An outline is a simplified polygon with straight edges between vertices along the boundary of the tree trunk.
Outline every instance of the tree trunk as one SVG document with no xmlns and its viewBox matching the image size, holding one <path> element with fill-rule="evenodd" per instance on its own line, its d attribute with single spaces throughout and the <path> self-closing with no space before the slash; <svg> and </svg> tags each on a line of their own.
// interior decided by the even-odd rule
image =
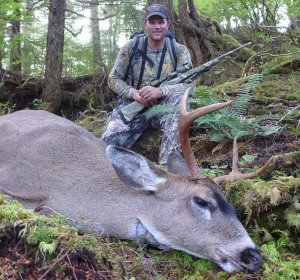
<svg viewBox="0 0 300 280">
<path fill-rule="evenodd" d="M 10 70 L 17 72 L 21 74 L 22 73 L 21 52 L 21 41 L 20 37 L 21 33 L 20 21 L 21 13 L 20 9 L 16 9 L 15 12 L 14 20 L 11 21 L 11 41 L 13 46 L 11 50 L 10 59 Z M 15 3 L 19 3 L 21 1 L 19 0 L 14 0 Z"/>
<path fill-rule="evenodd" d="M 0 46 L 0 69 L 4 68 L 3 67 L 2 61 L 4 57 L 4 44 L 3 44 L 5 36 L 5 21 L 0 21 L 0 31 L 1 29 L 0 36 L 0 43 L 1 41 Z M 4 18 L 4 13 L 1 6 L 0 7 L 0 18 Z"/>
<path fill-rule="evenodd" d="M 23 58 L 22 63 L 22 67 L 23 75 L 26 77 L 32 74 L 32 68 L 36 67 L 35 66 L 34 58 L 30 55 L 32 52 L 32 48 L 33 42 L 29 42 L 31 41 L 25 39 L 22 43 L 22 56 Z M 31 38 L 33 34 L 33 30 L 32 23 L 31 21 L 25 21 L 27 22 L 22 22 L 22 35 L 26 38 Z M 32 8 L 33 4 L 33 0 L 26 0 L 25 3 L 25 9 L 27 10 L 24 12 L 28 15 L 32 15 L 35 13 L 34 12 Z"/>
<path fill-rule="evenodd" d="M 45 109 L 51 112 L 56 112 L 60 106 L 61 102 L 61 92 L 59 84 L 62 74 L 63 51 L 64 43 L 64 28 L 65 16 L 66 0 L 49 0 L 49 9 L 47 43 L 46 59 L 45 80 L 43 88 L 43 93 L 42 98 L 45 103 Z"/>
<path fill-rule="evenodd" d="M 198 65 L 202 63 L 203 63 L 203 54 L 200 48 L 199 42 L 197 37 L 194 31 L 193 32 L 192 23 L 187 8 L 187 4 L 185 0 L 179 0 L 179 13 L 180 27 L 182 28 L 185 40 L 185 41 L 191 52 L 193 65 L 197 66 Z"/>
<path fill-rule="evenodd" d="M 103 61 L 101 51 L 101 41 L 100 30 L 99 21 L 98 4 L 96 3 L 91 2 L 90 6 L 91 22 L 92 41 L 93 51 L 93 66 L 95 70 L 99 70 L 99 68 L 103 68 Z"/>
</svg>

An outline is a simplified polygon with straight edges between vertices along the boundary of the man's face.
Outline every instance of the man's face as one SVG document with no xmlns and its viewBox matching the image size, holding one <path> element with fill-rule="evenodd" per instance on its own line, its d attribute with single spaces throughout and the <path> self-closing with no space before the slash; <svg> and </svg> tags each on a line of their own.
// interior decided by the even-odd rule
<svg viewBox="0 0 300 280">
<path fill-rule="evenodd" d="M 160 41 L 164 40 L 165 36 L 166 33 L 169 27 L 169 23 L 168 20 L 163 18 L 159 16 L 153 16 L 144 22 L 144 27 L 148 34 L 149 39 L 153 40 L 154 41 Z"/>
</svg>

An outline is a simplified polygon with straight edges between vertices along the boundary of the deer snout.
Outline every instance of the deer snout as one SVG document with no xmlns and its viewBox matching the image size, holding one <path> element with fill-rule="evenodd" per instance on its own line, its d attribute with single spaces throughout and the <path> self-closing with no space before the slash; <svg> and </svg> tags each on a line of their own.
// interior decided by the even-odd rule
<svg viewBox="0 0 300 280">
<path fill-rule="evenodd" d="M 248 270 L 252 272 L 258 270 L 261 265 L 263 261 L 260 253 L 258 249 L 256 248 L 248 248 L 241 252 L 241 256 L 240 257 L 242 263 L 246 264 Z"/>
</svg>

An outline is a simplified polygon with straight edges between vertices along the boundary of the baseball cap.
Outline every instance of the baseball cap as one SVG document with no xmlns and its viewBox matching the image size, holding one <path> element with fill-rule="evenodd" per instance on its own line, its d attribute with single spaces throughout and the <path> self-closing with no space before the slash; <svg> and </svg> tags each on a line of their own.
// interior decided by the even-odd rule
<svg viewBox="0 0 300 280">
<path fill-rule="evenodd" d="M 166 6 L 159 4 L 153 4 L 149 6 L 148 6 L 146 10 L 145 19 L 146 20 L 147 20 L 152 16 L 156 15 L 160 16 L 165 19 L 167 19 L 168 18 Z"/>
</svg>

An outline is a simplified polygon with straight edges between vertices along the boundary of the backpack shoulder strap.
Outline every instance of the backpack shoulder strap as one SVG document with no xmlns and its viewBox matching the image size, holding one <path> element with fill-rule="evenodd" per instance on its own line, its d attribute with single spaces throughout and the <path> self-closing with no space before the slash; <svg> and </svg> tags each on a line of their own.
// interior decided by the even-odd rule
<svg viewBox="0 0 300 280">
<path fill-rule="evenodd" d="M 133 45 L 129 59 L 129 61 L 128 65 L 124 79 L 125 80 L 128 78 L 129 72 L 132 66 L 135 56 L 138 56 L 139 52 L 139 50 L 143 50 L 144 40 L 145 34 L 143 30 L 141 31 L 136 32 L 130 36 L 130 39 L 133 39 Z"/>
<path fill-rule="evenodd" d="M 177 65 L 177 53 L 178 53 L 176 41 L 174 36 L 169 30 L 166 35 L 166 43 L 167 47 L 172 63 L 174 67 L 175 72 L 176 71 Z"/>
</svg>

